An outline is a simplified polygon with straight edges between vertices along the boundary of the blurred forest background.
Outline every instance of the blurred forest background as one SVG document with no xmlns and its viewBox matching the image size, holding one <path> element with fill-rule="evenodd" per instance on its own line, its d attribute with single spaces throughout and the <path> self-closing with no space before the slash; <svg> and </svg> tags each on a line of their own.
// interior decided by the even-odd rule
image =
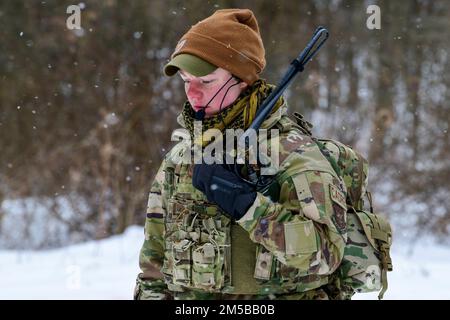
<svg viewBox="0 0 450 320">
<path fill-rule="evenodd" d="M 441 240 L 447 240 L 450 229 L 450 141 L 449 136 L 450 100 L 450 2 L 445 0 L 359 1 L 334 0 L 300 1 L 229 1 L 120 0 L 86 1 L 81 3 L 81 31 L 66 28 L 67 8 L 72 1 L 0 1 L 0 248 L 47 248 L 121 233 L 131 224 L 143 224 L 149 187 L 162 158 L 172 144 L 170 137 L 185 98 L 181 80 L 163 76 L 162 70 L 177 42 L 189 27 L 218 9 L 235 7 L 252 9 L 257 17 L 266 49 L 267 66 L 262 76 L 275 85 L 293 58 L 302 50 L 317 26 L 322 25 L 330 29 L 330 38 L 317 57 L 295 81 L 286 93 L 291 112 L 299 111 L 314 124 L 314 135 L 337 139 L 354 147 L 369 159 L 371 165 L 369 182 L 377 210 L 384 212 L 395 222 L 395 235 L 412 237 L 431 234 Z M 381 30 L 368 30 L 366 7 L 376 3 L 381 9 Z"/>
</svg>

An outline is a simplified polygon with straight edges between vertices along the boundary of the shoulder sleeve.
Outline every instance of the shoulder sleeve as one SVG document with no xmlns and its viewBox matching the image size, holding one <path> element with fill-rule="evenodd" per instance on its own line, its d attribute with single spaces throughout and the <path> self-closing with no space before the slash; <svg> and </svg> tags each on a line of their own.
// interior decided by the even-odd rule
<svg viewBox="0 0 450 320">
<path fill-rule="evenodd" d="M 313 274 L 322 275 L 331 274 L 339 265 L 343 256 L 347 236 L 346 231 L 346 192 L 343 184 L 328 166 L 327 162 L 321 162 L 320 156 L 315 149 L 304 152 L 295 152 L 288 157 L 284 163 L 282 173 L 283 179 L 279 183 L 278 193 L 275 197 L 258 193 L 255 201 L 245 214 L 238 222 L 249 234 L 253 241 L 262 245 L 276 256 L 278 260 L 286 265 L 300 269 L 305 274 Z M 311 167 L 306 164 L 309 160 Z M 314 147 L 311 143 L 310 150 Z"/>
<path fill-rule="evenodd" d="M 135 299 L 167 299 L 168 295 L 167 288 L 164 282 L 162 273 L 160 271 L 163 262 L 164 254 L 164 226 L 165 206 L 164 201 L 165 165 L 165 161 L 163 161 L 153 181 L 149 195 L 146 216 L 144 232 L 145 236 L 144 242 L 140 250 L 139 263 L 141 271 L 137 278 L 135 292 Z"/>
</svg>

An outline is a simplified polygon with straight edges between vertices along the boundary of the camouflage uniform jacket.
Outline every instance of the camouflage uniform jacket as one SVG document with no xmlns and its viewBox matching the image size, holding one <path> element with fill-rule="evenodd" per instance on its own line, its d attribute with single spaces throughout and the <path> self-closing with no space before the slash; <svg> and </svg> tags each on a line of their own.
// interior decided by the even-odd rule
<svg viewBox="0 0 450 320">
<path fill-rule="evenodd" d="M 283 106 L 262 124 L 264 128 L 277 128 L 282 129 L 279 136 L 279 169 L 276 180 L 268 193 L 258 193 L 255 201 L 242 218 L 233 224 L 238 232 L 231 236 L 231 252 L 237 252 L 239 261 L 231 261 L 230 276 L 219 291 L 197 290 L 171 285 L 171 280 L 174 275 L 168 272 L 167 250 L 165 241 L 170 225 L 167 220 L 168 210 L 180 211 L 170 203 L 174 188 L 167 183 L 168 162 L 173 155 L 180 152 L 180 146 L 176 145 L 166 156 L 159 169 L 151 186 L 145 223 L 145 238 L 140 254 L 140 267 L 142 271 L 138 276 L 135 292 L 135 299 L 189 299 L 268 298 L 305 299 L 327 298 L 326 287 L 333 273 L 341 263 L 347 239 L 346 216 L 346 191 L 344 183 L 336 174 L 330 164 L 322 154 L 314 141 L 286 116 L 287 107 Z M 203 209 L 215 206 L 208 203 L 203 194 L 192 187 L 192 165 L 187 165 L 177 173 L 176 179 L 185 179 L 179 185 L 179 193 L 190 193 L 187 202 L 202 204 L 196 208 Z M 247 247 L 250 254 L 238 253 L 240 247 Z M 239 283 L 244 283 L 239 290 Z M 238 242 L 232 240 L 239 237 Z"/>
</svg>

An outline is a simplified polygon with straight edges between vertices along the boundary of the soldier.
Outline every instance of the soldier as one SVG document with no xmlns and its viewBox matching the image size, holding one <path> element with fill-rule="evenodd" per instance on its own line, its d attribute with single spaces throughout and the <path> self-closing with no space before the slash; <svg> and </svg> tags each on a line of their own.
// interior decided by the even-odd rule
<svg viewBox="0 0 450 320">
<path fill-rule="evenodd" d="M 135 299 L 328 299 L 336 297 L 333 273 L 341 263 L 347 238 L 346 217 L 346 187 L 305 128 L 288 119 L 286 101 L 281 97 L 261 127 L 279 129 L 279 169 L 269 186 L 260 190 L 245 182 L 226 166 L 219 164 L 205 164 L 179 163 L 174 159 L 192 150 L 183 140 L 167 153 L 157 173 L 150 190 L 145 227 L 145 240 L 140 253 L 140 267 L 142 271 L 137 278 Z M 246 129 L 252 121 L 258 108 L 274 87 L 259 77 L 265 66 L 265 52 L 255 15 L 248 9 L 227 9 L 218 11 L 190 28 L 178 43 L 169 63 L 164 68 L 165 74 L 171 76 L 178 73 L 184 81 L 187 100 L 177 121 L 193 135 L 194 120 L 202 120 L 202 130 L 214 128 L 223 132 L 225 128 Z"/>
</svg>

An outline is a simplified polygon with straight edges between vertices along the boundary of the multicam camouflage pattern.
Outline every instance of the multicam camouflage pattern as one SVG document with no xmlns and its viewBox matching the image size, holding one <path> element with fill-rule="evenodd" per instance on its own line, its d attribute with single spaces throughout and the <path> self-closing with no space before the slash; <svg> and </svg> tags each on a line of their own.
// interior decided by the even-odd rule
<svg viewBox="0 0 450 320">
<path fill-rule="evenodd" d="M 364 205 L 363 199 L 367 189 L 368 181 L 368 161 L 360 154 L 352 148 L 337 141 L 326 139 L 318 139 L 325 147 L 324 151 L 326 156 L 330 156 L 337 165 L 338 175 L 343 179 L 347 189 L 347 203 L 357 209 L 363 209 Z"/>
<path fill-rule="evenodd" d="M 360 154 L 352 148 L 337 141 L 326 139 L 314 139 L 324 155 L 328 160 L 339 177 L 343 178 L 347 191 L 347 241 L 341 265 L 331 278 L 327 286 L 329 295 L 339 299 L 350 299 L 354 292 L 368 292 L 381 290 L 379 296 L 380 300 L 387 288 L 387 272 L 392 270 L 392 262 L 390 256 L 390 249 L 392 241 L 392 233 L 390 224 L 382 215 L 374 213 L 370 194 L 367 190 L 368 180 L 368 161 Z M 312 125 L 304 119 L 302 115 L 294 113 L 297 123 L 305 133 L 311 136 Z M 364 210 L 364 198 L 366 194 L 369 201 L 370 211 Z M 332 192 L 332 197 L 337 195 Z"/>
<path fill-rule="evenodd" d="M 317 146 L 313 139 L 288 120 L 284 106 L 262 125 L 266 128 L 276 126 L 281 129 L 279 151 L 280 164 L 276 178 L 269 188 L 258 193 L 255 202 L 237 224 L 229 220 L 215 204 L 208 203 L 204 195 L 192 186 L 192 165 L 174 165 L 171 159 L 186 147 L 177 145 L 168 153 L 155 178 L 150 192 L 145 229 L 145 238 L 140 257 L 142 273 L 138 276 L 135 297 L 139 299 L 163 299 L 167 298 L 184 299 L 231 298 L 325 299 L 329 297 L 324 288 L 333 272 L 339 267 L 343 257 L 347 239 L 346 200 L 346 187 Z M 241 261 L 245 256 L 251 265 L 249 269 Z"/>
<path fill-rule="evenodd" d="M 348 293 L 357 292 L 369 292 L 382 290 L 379 295 L 380 300 L 387 288 L 387 272 L 392 270 L 392 262 L 390 256 L 390 248 L 392 241 L 392 234 L 391 227 L 387 220 L 381 215 L 373 213 L 371 198 L 367 192 L 368 178 L 368 161 L 352 148 L 334 140 L 321 139 L 319 143 L 323 144 L 322 151 L 334 167 L 338 174 L 343 179 L 347 189 L 347 223 L 348 227 L 347 234 L 348 238 L 341 265 L 334 275 L 334 281 L 330 281 L 330 291 L 335 292 L 337 297 L 344 299 L 350 297 Z M 367 193 L 371 211 L 364 210 L 364 197 Z"/>
<path fill-rule="evenodd" d="M 379 289 L 379 282 L 375 276 L 366 277 L 367 273 L 378 274 L 380 270 L 361 267 L 365 260 L 378 263 L 376 250 L 371 252 L 364 242 L 361 229 L 352 215 L 347 216 L 348 202 L 364 194 L 367 183 L 367 165 L 362 166 L 355 160 L 353 169 L 341 160 L 349 160 L 354 154 L 341 152 L 345 146 L 325 141 L 329 154 L 324 154 L 310 135 L 285 115 L 286 107 L 282 107 L 262 125 L 266 128 L 277 127 L 281 130 L 278 148 L 280 163 L 275 180 L 269 187 L 259 192 L 254 203 L 238 222 L 231 222 L 215 204 L 208 203 L 204 195 L 192 186 L 192 165 L 175 165 L 172 160 L 186 151 L 187 146 L 179 143 L 168 153 L 155 178 L 150 192 L 145 229 L 145 239 L 140 256 L 141 273 L 138 277 L 135 293 L 135 299 L 339 299 L 350 298 L 356 290 L 366 291 Z M 340 178 L 327 159 L 331 155 L 342 168 L 344 179 Z M 358 210 L 362 202 L 358 199 Z M 271 145 L 277 141 L 267 141 Z M 354 263 L 360 265 L 355 270 Z"/>
</svg>

